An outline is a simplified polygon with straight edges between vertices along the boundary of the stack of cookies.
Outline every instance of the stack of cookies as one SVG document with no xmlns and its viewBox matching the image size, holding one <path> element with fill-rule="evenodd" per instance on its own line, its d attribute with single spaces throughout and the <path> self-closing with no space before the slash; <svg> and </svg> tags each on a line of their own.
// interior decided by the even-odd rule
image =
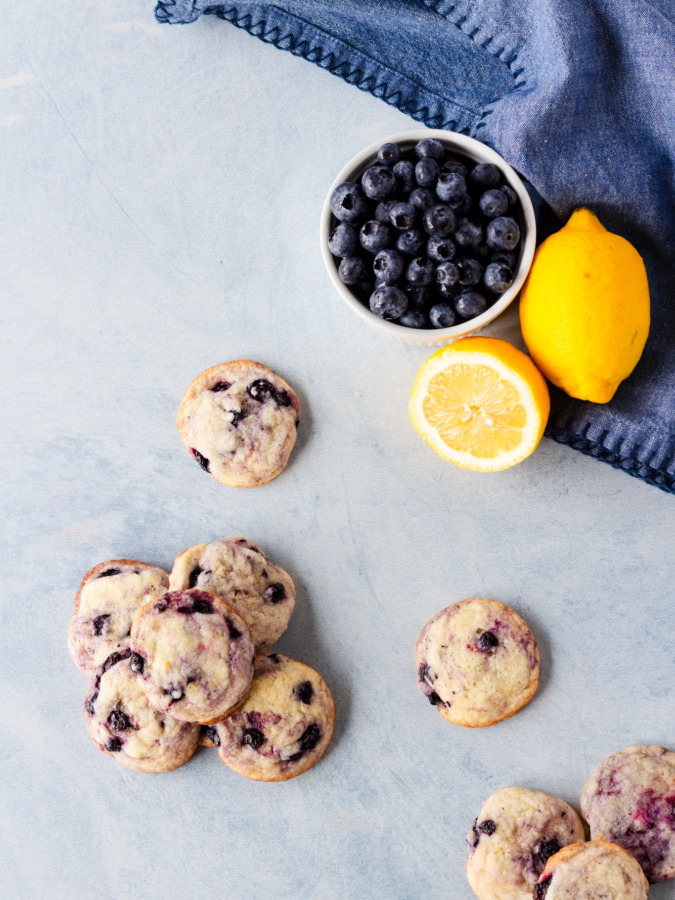
<svg viewBox="0 0 675 900">
<path fill-rule="evenodd" d="M 151 773 L 172 771 L 187 761 L 200 743 L 218 747 L 221 759 L 234 770 L 256 781 L 282 781 L 303 773 L 319 760 L 330 743 L 334 722 L 334 707 L 330 691 L 321 676 L 304 664 L 267 650 L 287 628 L 297 598 L 291 577 L 245 538 L 229 538 L 193 546 L 178 556 L 171 573 L 134 560 L 113 560 L 97 565 L 86 574 L 77 594 L 67 642 L 74 662 L 92 678 L 84 705 L 86 729 L 99 748 L 128 768 Z"/>
</svg>

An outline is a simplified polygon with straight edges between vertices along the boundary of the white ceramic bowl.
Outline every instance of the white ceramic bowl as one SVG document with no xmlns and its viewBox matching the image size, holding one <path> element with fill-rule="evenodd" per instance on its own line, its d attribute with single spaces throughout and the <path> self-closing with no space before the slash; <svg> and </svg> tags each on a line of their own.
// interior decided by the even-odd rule
<svg viewBox="0 0 675 900">
<path fill-rule="evenodd" d="M 480 330 L 503 312 L 518 294 L 532 263 L 536 242 L 536 223 L 532 203 L 519 176 L 495 151 L 474 139 L 451 131 L 425 129 L 407 131 L 385 137 L 361 151 L 340 171 L 328 192 L 322 210 L 320 225 L 321 252 L 330 278 L 341 297 L 352 310 L 374 328 L 394 339 L 412 344 L 435 345 L 450 341 Z M 386 142 L 397 143 L 405 152 L 423 138 L 435 138 L 442 142 L 446 148 L 477 163 L 493 163 L 500 169 L 506 182 L 516 192 L 522 212 L 521 236 L 519 261 L 511 287 L 481 315 L 462 323 L 443 329 L 421 329 L 409 328 L 381 318 L 370 312 L 338 277 L 338 268 L 328 246 L 329 235 L 339 222 L 330 211 L 330 198 L 336 187 L 344 182 L 359 182 L 364 171 L 376 161 L 378 149 Z"/>
</svg>

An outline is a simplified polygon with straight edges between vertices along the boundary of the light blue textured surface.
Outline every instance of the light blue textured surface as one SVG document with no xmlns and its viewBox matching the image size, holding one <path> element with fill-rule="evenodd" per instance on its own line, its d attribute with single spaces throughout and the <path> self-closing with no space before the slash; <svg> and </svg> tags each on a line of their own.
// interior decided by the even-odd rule
<svg viewBox="0 0 675 900">
<path fill-rule="evenodd" d="M 388 341 L 366 327 L 333 295 L 315 243 L 324 189 L 344 162 L 368 142 L 412 124 L 405 116 L 320 70 L 208 18 L 184 29 L 159 26 L 147 0 L 122 0 L 116 10 L 99 0 L 32 1 L 29 8 L 5 1 L 0 64 L 0 250 L 3 290 L 0 366 L 3 386 L 3 539 L 0 841 L 2 897 L 68 900 L 211 898 L 470 900 L 464 872 L 465 834 L 486 796 L 499 787 L 516 783 L 548 790 L 576 805 L 585 779 L 605 755 L 631 743 L 675 744 L 673 697 L 673 498 L 549 440 L 525 463 L 500 475 L 480 476 L 445 465 L 417 436 L 407 421 L 407 396 L 426 351 Z M 80 719 L 86 680 L 67 655 L 66 631 L 80 577 L 91 565 L 112 557 L 132 557 L 170 568 L 175 555 L 190 544 L 233 534 L 256 541 L 292 573 L 299 590 L 297 612 L 277 648 L 318 668 L 333 689 L 338 719 L 332 749 L 316 768 L 287 784 L 255 784 L 235 775 L 206 749 L 180 770 L 165 776 L 137 775 L 97 752 Z M 467 730 L 445 723 L 416 689 L 413 647 L 424 621 L 446 604 L 478 593 L 510 603 L 530 622 L 541 646 L 543 677 L 535 700 L 513 719 L 484 730 Z M 296 389 L 304 406 L 300 438 L 286 473 L 265 488 L 237 491 L 215 483 L 191 461 L 174 427 L 177 406 L 191 378 L 211 364 L 244 356 L 277 368 Z M 655 886 L 653 900 L 673 900 L 675 886 Z M 493 327 L 496 334 L 514 337 L 512 318 Z M 167 102 L 168 78 L 187 89 Z"/>
</svg>

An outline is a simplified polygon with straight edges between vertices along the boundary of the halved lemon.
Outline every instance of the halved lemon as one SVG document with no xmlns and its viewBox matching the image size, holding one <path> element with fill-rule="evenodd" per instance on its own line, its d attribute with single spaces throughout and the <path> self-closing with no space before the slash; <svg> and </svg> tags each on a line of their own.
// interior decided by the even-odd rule
<svg viewBox="0 0 675 900">
<path fill-rule="evenodd" d="M 441 348 L 424 363 L 415 380 L 411 395 L 409 411 L 412 424 L 424 440 L 443 458 L 461 467 L 486 472 L 503 470 L 523 460 L 533 452 L 542 437 L 550 409 L 550 399 L 546 381 L 529 357 L 504 340 L 485 337 L 467 337 Z"/>
</svg>

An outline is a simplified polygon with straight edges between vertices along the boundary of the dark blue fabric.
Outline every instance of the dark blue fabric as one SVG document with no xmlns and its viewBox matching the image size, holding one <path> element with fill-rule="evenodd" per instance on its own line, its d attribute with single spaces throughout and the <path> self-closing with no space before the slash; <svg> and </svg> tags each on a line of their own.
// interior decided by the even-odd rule
<svg viewBox="0 0 675 900">
<path fill-rule="evenodd" d="M 161 0 L 155 14 L 161 22 L 189 23 L 204 13 L 215 14 L 267 42 L 308 59 L 429 125 L 468 133 L 496 148 L 531 184 L 563 223 L 576 206 L 590 206 L 608 229 L 631 240 L 645 260 L 652 299 L 652 323 L 648 342 L 639 365 L 608 405 L 578 402 L 553 389 L 549 436 L 671 492 L 675 492 L 675 332 L 673 319 L 675 264 L 675 0 L 425 0 L 288 0 L 274 4 L 249 2 L 215 5 L 207 0 Z"/>
</svg>

